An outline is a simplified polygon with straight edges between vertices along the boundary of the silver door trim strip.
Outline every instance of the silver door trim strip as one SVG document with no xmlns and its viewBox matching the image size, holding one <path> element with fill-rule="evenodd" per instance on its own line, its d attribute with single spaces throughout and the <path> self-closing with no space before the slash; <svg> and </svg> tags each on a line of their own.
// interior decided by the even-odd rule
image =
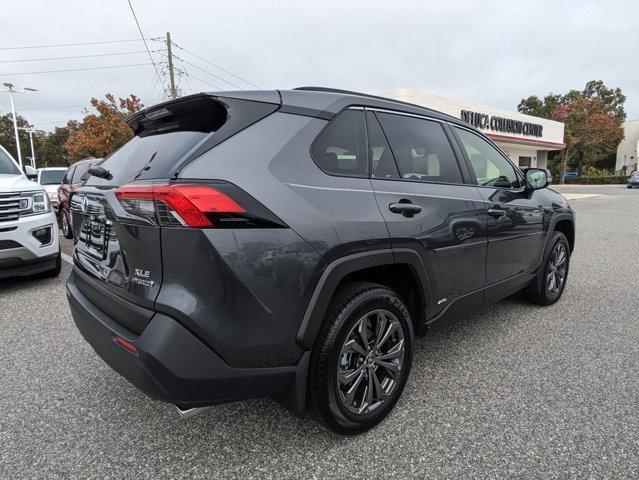
<svg viewBox="0 0 639 480">
<path fill-rule="evenodd" d="M 462 198 L 439 195 L 425 194 L 410 192 L 377 191 L 376 190 L 360 189 L 339 188 L 335 187 L 324 187 L 290 183 L 285 183 L 290 186 L 313 189 L 332 191 L 338 191 L 357 192 L 379 194 L 386 194 L 402 196 L 414 196 L 430 198 L 437 198 L 455 200 L 485 203 L 483 199 Z M 467 187 L 475 187 L 470 185 Z"/>
</svg>

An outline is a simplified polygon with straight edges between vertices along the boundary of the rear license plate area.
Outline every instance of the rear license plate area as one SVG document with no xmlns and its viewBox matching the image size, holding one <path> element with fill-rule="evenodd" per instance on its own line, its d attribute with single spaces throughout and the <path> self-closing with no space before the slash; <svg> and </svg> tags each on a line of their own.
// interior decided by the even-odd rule
<svg viewBox="0 0 639 480">
<path fill-rule="evenodd" d="M 108 243 L 109 233 L 110 226 L 104 223 L 91 220 L 86 220 L 82 228 L 82 239 L 84 243 L 84 249 L 86 253 L 97 259 L 102 260 L 106 259 Z"/>
</svg>

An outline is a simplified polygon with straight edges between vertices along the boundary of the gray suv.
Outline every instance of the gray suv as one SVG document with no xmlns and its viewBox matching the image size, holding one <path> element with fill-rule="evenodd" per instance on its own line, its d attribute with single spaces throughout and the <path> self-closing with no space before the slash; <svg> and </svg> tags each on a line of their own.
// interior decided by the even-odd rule
<svg viewBox="0 0 639 480">
<path fill-rule="evenodd" d="M 415 339 L 520 290 L 532 302 L 547 306 L 559 300 L 565 287 L 575 238 L 574 213 L 561 195 L 545 187 L 551 182 L 547 170 L 531 168 L 521 172 L 485 135 L 454 117 L 414 105 L 352 92 L 310 87 L 286 91 L 241 91 L 192 95 L 148 108 L 127 119 L 136 136 L 124 146 L 88 171 L 91 176 L 70 196 L 74 238 L 74 267 L 67 286 L 72 315 L 82 335 L 109 365 L 150 396 L 175 404 L 185 417 L 213 404 L 268 395 L 296 414 L 311 412 L 327 427 L 344 435 L 362 432 L 377 424 L 389 413 L 401 394 L 410 373 Z"/>
</svg>

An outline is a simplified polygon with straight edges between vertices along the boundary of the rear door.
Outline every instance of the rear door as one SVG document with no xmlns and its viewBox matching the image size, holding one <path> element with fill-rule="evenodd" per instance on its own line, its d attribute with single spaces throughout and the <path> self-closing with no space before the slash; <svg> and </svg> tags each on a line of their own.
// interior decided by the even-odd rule
<svg viewBox="0 0 639 480">
<path fill-rule="evenodd" d="M 476 178 L 478 189 L 487 208 L 488 233 L 488 245 L 486 266 L 487 276 L 487 284 L 493 284 L 523 273 L 530 273 L 539 266 L 545 241 L 544 222 L 544 207 L 533 193 L 523 187 L 523 180 L 513 165 L 500 151 L 481 136 L 465 128 L 453 127 L 471 167 L 471 172 Z"/>
<path fill-rule="evenodd" d="M 367 118 L 371 163 L 372 183 L 379 208 L 386 221 L 394 251 L 407 248 L 417 251 L 427 267 L 435 302 L 430 315 L 436 314 L 457 299 L 480 289 L 485 285 L 486 227 L 485 211 L 481 196 L 475 187 L 465 183 L 461 166 L 455 154 L 455 146 L 451 143 L 447 125 L 435 120 L 401 114 L 378 111 L 367 111 Z M 482 297 L 480 292 L 472 297 L 467 309 L 472 310 L 481 306 Z"/>
</svg>

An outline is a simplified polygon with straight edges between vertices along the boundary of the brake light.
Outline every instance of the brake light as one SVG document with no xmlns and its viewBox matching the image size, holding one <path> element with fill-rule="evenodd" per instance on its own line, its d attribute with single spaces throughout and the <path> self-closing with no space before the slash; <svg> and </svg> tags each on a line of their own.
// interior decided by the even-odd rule
<svg viewBox="0 0 639 480">
<path fill-rule="evenodd" d="M 114 336 L 113 340 L 117 344 L 129 352 L 135 355 L 139 354 L 138 353 L 138 349 L 134 344 L 119 336 Z"/>
<path fill-rule="evenodd" d="M 209 228 L 215 226 L 206 214 L 232 214 L 245 213 L 245 209 L 224 193 L 209 185 L 195 184 L 129 184 L 116 189 L 116 195 L 123 208 L 130 213 L 153 220 L 157 219 L 159 223 L 171 225 L 174 218 L 179 224 L 193 228 Z"/>
</svg>

